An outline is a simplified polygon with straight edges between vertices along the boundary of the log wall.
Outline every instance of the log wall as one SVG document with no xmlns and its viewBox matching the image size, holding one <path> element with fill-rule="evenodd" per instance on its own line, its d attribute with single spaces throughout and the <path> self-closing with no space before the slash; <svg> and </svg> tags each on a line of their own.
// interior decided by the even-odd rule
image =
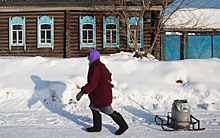
<svg viewBox="0 0 220 138">
<path fill-rule="evenodd" d="M 119 44 L 119 48 L 109 48 L 103 49 L 103 16 L 113 16 L 109 14 L 102 12 L 98 12 L 66 11 L 52 11 L 48 12 L 44 11 L 45 12 L 24 12 L 4 13 L 0 13 L 0 56 L 28 56 L 32 57 L 34 56 L 51 57 L 66 58 L 86 56 L 90 48 L 85 48 L 79 49 L 79 16 L 96 16 L 96 49 L 102 54 L 109 54 L 116 53 L 122 51 L 132 51 L 127 46 L 126 24 L 120 19 L 120 34 L 119 38 L 120 40 Z M 43 48 L 37 49 L 37 17 L 41 17 L 44 16 L 54 17 L 54 49 L 48 48 Z M 20 47 L 12 46 L 12 50 L 9 52 L 9 17 L 13 18 L 17 16 L 21 17 L 25 16 L 26 34 L 26 51 L 24 51 L 24 47 Z M 158 13 L 155 14 L 153 11 L 145 12 L 144 19 L 144 27 L 143 31 L 144 39 L 144 50 L 148 49 L 152 43 L 153 38 L 153 34 L 152 32 L 155 27 L 156 23 L 158 19 Z M 152 53 L 158 58 L 160 58 L 160 40 L 158 37 L 157 45 Z M 150 23 L 145 20 L 151 19 Z"/>
</svg>

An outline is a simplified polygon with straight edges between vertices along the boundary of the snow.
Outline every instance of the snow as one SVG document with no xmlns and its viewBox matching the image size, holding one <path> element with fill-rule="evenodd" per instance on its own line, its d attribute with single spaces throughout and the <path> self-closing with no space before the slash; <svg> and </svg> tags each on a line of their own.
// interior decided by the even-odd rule
<svg viewBox="0 0 220 138">
<path fill-rule="evenodd" d="M 220 9 L 204 9 L 188 8 L 184 8 L 186 9 L 181 9 L 175 12 L 165 24 L 165 27 L 168 28 L 192 28 L 215 29 L 219 29 L 220 24 L 220 20 L 219 16 L 220 12 Z"/>
<path fill-rule="evenodd" d="M 129 125 L 129 129 L 125 133 L 119 137 L 220 137 L 220 74 L 219 70 L 220 66 L 220 59 L 215 58 L 207 59 L 196 59 L 177 61 L 158 61 L 152 58 L 154 57 L 139 59 L 132 57 L 132 53 L 121 52 L 121 53 L 101 57 L 101 61 L 109 68 L 113 75 L 113 83 L 117 89 L 113 89 L 114 99 L 112 105 L 115 110 L 121 113 Z M 109 137 L 114 137 L 114 134 L 118 127 L 109 116 L 102 114 L 103 128 L 101 132 L 97 133 L 89 133 L 84 130 L 93 125 L 92 116 L 91 112 L 88 106 L 90 102 L 86 94 L 78 103 L 75 99 L 76 94 L 80 91 L 79 87 L 82 87 L 86 82 L 88 67 L 87 57 L 81 58 L 60 59 L 54 58 L 32 57 L 0 57 L 0 133 L 0 138 L 19 137 Z M 163 130 L 160 126 L 155 124 L 154 119 L 154 115 L 167 115 L 171 110 L 172 104 L 175 99 L 187 99 L 190 105 L 190 113 L 201 121 L 201 127 L 207 128 L 203 131 L 182 131 L 168 132 Z M 176 83 L 179 79 L 183 83 Z M 70 99 L 72 99 L 72 103 L 68 104 Z M 134 101 L 138 102 L 137 105 Z"/>
</svg>

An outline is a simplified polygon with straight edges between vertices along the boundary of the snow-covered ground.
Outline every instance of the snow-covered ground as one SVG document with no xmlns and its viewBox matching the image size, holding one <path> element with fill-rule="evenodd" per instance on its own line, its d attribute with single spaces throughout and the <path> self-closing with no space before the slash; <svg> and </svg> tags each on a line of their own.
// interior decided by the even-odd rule
<svg viewBox="0 0 220 138">
<path fill-rule="evenodd" d="M 121 113 L 129 125 L 129 129 L 124 134 L 118 137 L 220 137 L 220 67 L 220 59 L 200 59 L 177 61 L 158 61 L 146 58 L 142 59 L 133 58 L 131 53 L 120 52 L 122 53 L 101 57 L 101 61 L 106 64 L 113 75 L 113 83 L 118 90 L 113 89 L 114 99 L 112 105 L 115 110 Z M 109 116 L 102 114 L 103 128 L 101 132 L 97 133 L 89 133 L 84 130 L 93 125 L 92 116 L 89 106 L 89 100 L 86 94 L 78 103 L 75 99 L 75 95 L 80 91 L 79 87 L 83 86 L 86 82 L 88 67 L 88 63 L 87 58 L 79 58 L 63 59 L 36 57 L 0 57 L 0 138 L 23 137 L 94 137 L 115 137 L 114 134 L 118 127 Z M 171 132 L 163 131 L 161 127 L 155 124 L 153 115 L 132 101 L 128 97 L 136 101 L 154 114 L 165 115 L 170 112 L 173 101 L 177 99 L 187 99 L 191 107 L 191 114 L 201 121 L 201 127 L 207 128 L 203 131 L 177 131 Z M 180 79 L 183 83 L 175 83 Z M 73 99 L 71 104 L 69 104 L 69 99 Z"/>
</svg>

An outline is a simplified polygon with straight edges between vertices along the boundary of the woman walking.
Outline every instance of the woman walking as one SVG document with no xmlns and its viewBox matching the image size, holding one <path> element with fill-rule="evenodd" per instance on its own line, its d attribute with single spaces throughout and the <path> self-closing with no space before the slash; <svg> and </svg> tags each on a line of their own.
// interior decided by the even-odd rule
<svg viewBox="0 0 220 138">
<path fill-rule="evenodd" d="M 119 125 L 119 129 L 115 132 L 116 135 L 120 135 L 124 133 L 128 128 L 128 126 L 121 114 L 113 110 L 111 105 L 112 101 L 112 86 L 110 82 L 111 82 L 111 74 L 104 64 L 100 61 L 100 54 L 98 51 L 94 50 L 90 50 L 88 54 L 88 60 L 90 61 L 89 65 L 89 69 L 87 79 L 87 84 L 81 88 L 81 91 L 77 94 L 76 98 L 78 102 L 84 94 L 88 94 L 90 100 L 90 104 L 89 106 L 92 112 L 93 116 L 93 122 L 94 126 L 90 128 L 87 128 L 86 131 L 91 132 L 100 132 L 102 128 L 102 121 L 100 112 L 102 112 L 108 115 Z"/>
</svg>

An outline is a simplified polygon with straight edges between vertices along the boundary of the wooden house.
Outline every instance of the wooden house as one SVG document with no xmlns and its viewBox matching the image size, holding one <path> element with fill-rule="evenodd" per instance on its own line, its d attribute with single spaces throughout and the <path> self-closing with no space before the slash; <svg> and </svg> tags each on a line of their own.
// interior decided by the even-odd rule
<svg viewBox="0 0 220 138">
<path fill-rule="evenodd" d="M 98 50 L 102 54 L 110 54 L 122 51 L 131 51 L 129 39 L 130 37 L 126 25 L 117 14 L 112 14 L 111 10 L 111 5 L 109 5 L 108 1 L 96 0 L 0 0 L 0 56 L 32 56 L 53 57 L 66 58 L 86 56 L 90 48 Z M 152 31 L 156 26 L 160 16 L 161 4 L 161 0 L 153 0 L 150 10 L 145 12 L 142 21 L 141 19 L 140 38 L 139 47 L 143 50 L 149 48 L 154 38 Z M 160 60 L 160 39 L 159 37 L 157 43 L 153 51 L 153 55 Z M 130 6 L 129 8 L 131 12 L 138 11 L 139 7 L 136 5 L 132 4 L 132 0 L 125 0 Z M 129 23 L 134 24 L 136 23 L 135 19 L 139 17 L 128 17 Z M 120 8 L 116 9 L 120 11 Z"/>
</svg>

